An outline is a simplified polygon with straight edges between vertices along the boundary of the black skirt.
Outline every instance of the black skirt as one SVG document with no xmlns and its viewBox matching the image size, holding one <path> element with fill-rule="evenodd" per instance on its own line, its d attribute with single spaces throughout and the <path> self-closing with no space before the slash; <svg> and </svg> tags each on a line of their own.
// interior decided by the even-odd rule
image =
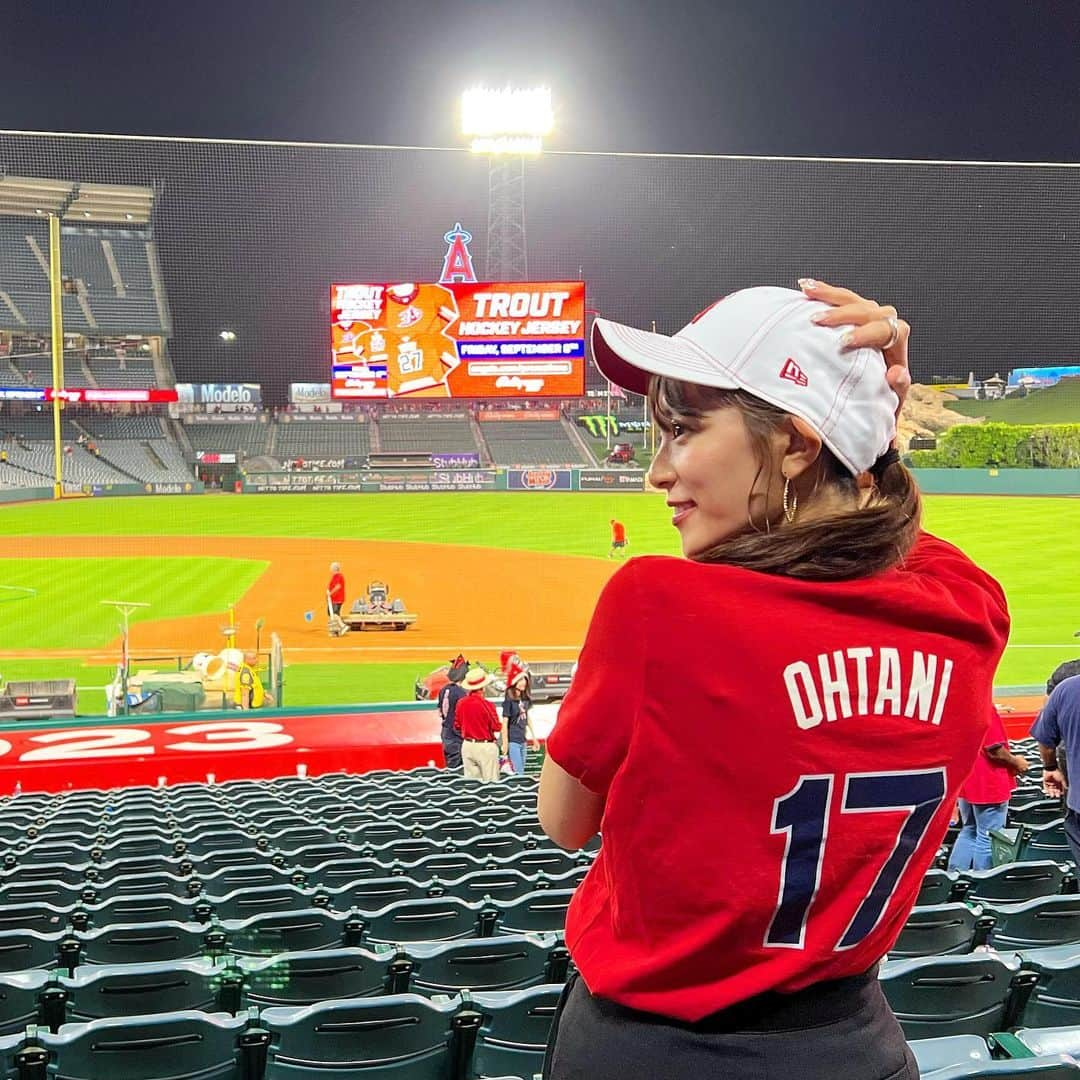
<svg viewBox="0 0 1080 1080">
<path fill-rule="evenodd" d="M 543 1075 L 546 1080 L 776 1080 L 793 1076 L 801 1080 L 919 1080 L 918 1068 L 900 1028 L 881 991 L 875 969 L 860 976 L 819 984 L 794 994 L 766 993 L 692 1024 L 633 1010 L 592 995 L 579 975 L 570 976 L 553 1022 Z"/>
</svg>

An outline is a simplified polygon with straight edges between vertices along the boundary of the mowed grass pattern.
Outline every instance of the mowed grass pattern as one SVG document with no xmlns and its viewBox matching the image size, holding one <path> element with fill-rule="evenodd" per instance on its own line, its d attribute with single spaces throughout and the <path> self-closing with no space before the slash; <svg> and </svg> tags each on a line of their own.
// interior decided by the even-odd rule
<svg viewBox="0 0 1080 1080">
<path fill-rule="evenodd" d="M 633 554 L 678 554 L 678 540 L 660 496 L 619 494 L 469 493 L 465 494 L 172 497 L 71 501 L 0 507 L 0 545 L 4 535 L 216 535 L 345 538 L 459 544 L 605 557 L 609 548 L 609 519 L 616 516 L 626 524 Z M 1072 633 L 1080 628 L 1080 579 L 1075 573 L 1076 536 L 1080 536 L 1080 499 L 933 496 L 926 499 L 926 527 L 964 550 L 1004 585 L 1013 615 L 1012 642 L 997 676 L 1000 684 L 1041 684 L 1056 664 L 1080 653 Z M 375 682 L 344 669 L 338 674 L 324 670 L 306 678 L 297 673 L 293 704 L 307 703 L 306 694 L 317 694 L 320 701 L 400 700 L 401 672 L 371 673 Z M 204 559 L 196 561 L 201 571 L 171 588 L 182 615 L 220 608 L 220 579 L 207 588 Z M 56 610 L 71 613 L 70 627 L 84 633 L 89 607 L 84 590 L 60 587 Z M 3 625 L 25 602 L 0 605 L 0 643 L 12 640 Z M 130 578 L 125 574 L 109 582 L 98 559 L 93 577 L 107 592 Z M 49 641 L 77 645 L 71 637 L 49 630 Z"/>
<path fill-rule="evenodd" d="M 35 597 L 0 602 L 0 650 L 84 649 L 101 647 L 119 635 L 120 617 L 114 608 L 102 605 L 103 600 L 138 600 L 153 597 L 153 609 L 133 614 L 130 625 L 136 625 L 140 618 L 169 619 L 223 610 L 223 598 L 239 599 L 269 565 L 262 560 L 182 557 L 62 558 L 0 559 L 0 585 L 35 588 Z"/>
</svg>

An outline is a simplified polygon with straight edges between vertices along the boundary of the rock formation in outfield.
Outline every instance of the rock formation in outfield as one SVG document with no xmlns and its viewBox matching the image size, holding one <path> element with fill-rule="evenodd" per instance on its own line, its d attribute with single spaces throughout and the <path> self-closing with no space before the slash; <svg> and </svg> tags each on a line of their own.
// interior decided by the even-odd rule
<svg viewBox="0 0 1080 1080">
<path fill-rule="evenodd" d="M 911 437 L 935 437 L 950 428 L 959 424 L 981 423 L 984 418 L 964 416 L 947 408 L 946 403 L 958 400 L 954 395 L 922 384 L 912 384 L 898 426 L 899 443 L 901 450 L 906 450 Z"/>
</svg>

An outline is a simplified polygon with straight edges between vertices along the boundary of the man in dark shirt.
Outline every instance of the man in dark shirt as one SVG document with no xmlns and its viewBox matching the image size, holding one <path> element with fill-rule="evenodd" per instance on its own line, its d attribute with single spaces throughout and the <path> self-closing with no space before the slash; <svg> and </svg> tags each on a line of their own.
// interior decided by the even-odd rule
<svg viewBox="0 0 1080 1080">
<path fill-rule="evenodd" d="M 461 654 L 449 664 L 448 674 L 448 683 L 440 689 L 437 699 L 438 712 L 441 722 L 441 738 L 447 769 L 460 769 L 462 765 L 461 750 L 462 742 L 460 734 L 455 730 L 454 724 L 457 703 L 467 695 L 460 685 L 468 670 L 468 662 Z"/>
<path fill-rule="evenodd" d="M 1072 676 L 1057 684 L 1037 718 L 1030 735 L 1038 742 L 1044 768 L 1042 780 L 1044 793 L 1053 798 L 1066 797 L 1065 832 L 1075 861 L 1080 862 L 1080 676 Z"/>
</svg>

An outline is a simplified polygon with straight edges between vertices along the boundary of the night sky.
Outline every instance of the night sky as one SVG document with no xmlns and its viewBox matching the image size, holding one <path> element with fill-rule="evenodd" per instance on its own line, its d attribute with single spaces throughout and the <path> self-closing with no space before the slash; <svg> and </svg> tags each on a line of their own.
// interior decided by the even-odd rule
<svg viewBox="0 0 1080 1080">
<path fill-rule="evenodd" d="M 452 109 L 462 87 L 478 82 L 549 83 L 557 100 L 559 134 L 551 145 L 562 149 L 1073 161 L 1080 159 L 1080 14 L 1075 0 L 1043 0 L 979 3 L 968 0 L 909 0 L 902 4 L 728 0 L 489 3 L 323 0 L 189 0 L 182 4 L 148 4 L 143 0 L 0 0 L 0 128 L 458 146 Z"/>
</svg>

